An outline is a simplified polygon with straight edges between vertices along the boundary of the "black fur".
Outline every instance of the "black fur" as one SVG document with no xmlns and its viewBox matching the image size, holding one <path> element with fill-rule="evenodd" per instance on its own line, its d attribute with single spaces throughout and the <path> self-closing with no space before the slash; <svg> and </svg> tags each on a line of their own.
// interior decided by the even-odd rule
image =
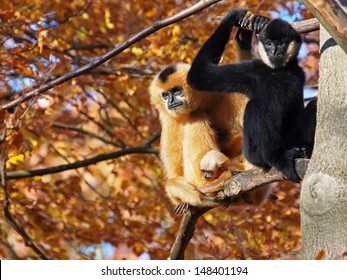
<svg viewBox="0 0 347 280">
<path fill-rule="evenodd" d="M 236 64 L 218 65 L 214 62 L 221 56 L 229 39 L 232 28 L 244 17 L 246 10 L 233 10 L 228 12 L 221 24 L 202 47 L 193 62 L 188 75 L 188 84 L 194 89 L 209 92 L 231 93 L 240 92 L 248 96 L 249 101 L 246 107 L 244 118 L 244 139 L 243 148 L 246 158 L 252 163 L 267 170 L 272 167 L 278 168 L 291 181 L 299 182 L 300 180 L 295 170 L 295 163 L 294 159 L 303 156 L 302 137 L 296 128 L 298 119 L 301 115 L 304 109 L 303 97 L 304 73 L 297 61 L 296 55 L 282 67 L 273 69 L 259 59 L 255 59 Z M 287 46 L 292 40 L 300 44 L 296 31 L 286 22 L 279 20 L 273 20 L 259 33 L 260 39 L 267 39 L 266 36 L 273 37 Z M 275 56 L 277 51 L 280 60 L 283 52 L 277 50 L 271 55 Z M 276 62 L 276 67 L 281 64 Z M 294 137 L 294 132 L 298 137 Z"/>
<path fill-rule="evenodd" d="M 297 147 L 303 147 L 306 149 L 305 153 L 305 157 L 310 158 L 313 150 L 315 133 L 316 123 L 317 103 L 317 99 L 312 99 L 307 105 L 302 113 L 298 116 L 297 123 L 295 128 L 295 132 L 293 133 L 294 137 L 293 136 L 292 142 L 297 143 Z"/>
<path fill-rule="evenodd" d="M 175 73 L 176 71 L 177 70 L 175 65 L 171 65 L 167 67 L 164 70 L 163 69 L 159 75 L 159 79 L 164 83 L 167 82 L 168 78 L 171 74 Z"/>
</svg>

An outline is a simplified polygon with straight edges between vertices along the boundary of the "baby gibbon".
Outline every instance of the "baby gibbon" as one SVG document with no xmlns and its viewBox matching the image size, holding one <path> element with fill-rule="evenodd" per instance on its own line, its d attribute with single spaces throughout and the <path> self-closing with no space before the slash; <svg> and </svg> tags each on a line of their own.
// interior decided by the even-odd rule
<svg viewBox="0 0 347 280">
<path fill-rule="evenodd" d="M 206 195 L 217 192 L 222 191 L 227 180 L 231 178 L 236 172 L 242 171 L 246 168 L 251 167 L 242 155 L 230 159 L 220 152 L 221 151 L 212 150 L 207 153 L 203 157 L 200 162 L 200 168 L 203 175 L 207 180 L 211 181 L 211 184 L 196 188 L 201 192 Z M 258 206 L 262 204 L 270 193 L 271 187 L 267 184 L 248 193 L 242 194 L 240 198 L 232 201 L 233 205 L 242 206 L 246 204 L 251 204 L 254 206 Z M 231 169 L 238 166 L 238 171 Z"/>
<path fill-rule="evenodd" d="M 213 150 L 212 150 L 207 153 L 203 157 L 200 162 L 200 169 L 204 176 L 206 180 L 211 181 L 221 177 L 222 174 L 226 173 L 230 173 L 230 168 L 231 162 L 229 158 L 219 151 Z"/>
<path fill-rule="evenodd" d="M 204 155 L 200 162 L 200 169 L 202 173 L 206 180 L 211 181 L 218 179 L 223 179 L 224 181 L 231 178 L 232 173 L 237 172 L 244 171 L 245 165 L 245 161 L 242 161 L 242 157 L 240 156 L 235 157 L 231 160 L 225 155 L 219 151 L 211 150 Z M 234 171 L 230 168 L 237 167 L 237 170 Z"/>
</svg>

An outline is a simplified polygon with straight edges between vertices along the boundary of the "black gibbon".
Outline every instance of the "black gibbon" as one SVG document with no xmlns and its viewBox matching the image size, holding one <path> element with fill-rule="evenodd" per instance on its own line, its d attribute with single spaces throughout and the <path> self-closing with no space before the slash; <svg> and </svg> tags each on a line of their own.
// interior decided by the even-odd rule
<svg viewBox="0 0 347 280">
<path fill-rule="evenodd" d="M 271 20 L 257 35 L 257 43 L 260 59 L 255 59 L 233 64 L 217 65 L 229 39 L 233 26 L 237 26 L 248 10 L 231 10 L 226 15 L 219 26 L 199 51 L 191 66 L 187 80 L 189 86 L 195 90 L 207 92 L 219 99 L 219 93 L 230 93 L 239 92 L 245 94 L 249 99 L 245 111 L 243 129 L 243 152 L 246 158 L 253 164 L 267 170 L 272 166 L 280 171 L 290 180 L 296 182 L 301 181 L 295 170 L 295 158 L 309 156 L 302 145 L 303 141 L 300 132 L 295 132 L 298 137 L 293 137 L 294 131 L 300 131 L 296 129 L 298 118 L 304 110 L 303 89 L 305 79 L 304 72 L 298 64 L 297 56 L 302 40 L 300 36 L 289 23 L 279 19 Z M 313 139 L 313 135 L 308 135 L 309 139 Z M 315 120 L 315 115 L 311 117 Z"/>
<path fill-rule="evenodd" d="M 214 192 L 207 191 L 203 194 L 196 188 L 213 183 L 204 177 L 200 169 L 200 162 L 204 155 L 211 150 L 220 151 L 230 158 L 240 156 L 242 147 L 242 130 L 244 109 L 248 100 L 244 95 L 221 95 L 215 96 L 191 89 L 186 80 L 190 65 L 186 64 L 175 64 L 167 67 L 158 74 L 152 82 L 149 89 L 152 105 L 157 109 L 162 129 L 160 145 L 160 154 L 167 180 L 166 187 L 167 195 L 176 207 L 174 212 L 182 212 L 190 205 L 200 207 L 213 207 L 221 203 L 213 198 Z M 244 40 L 252 40 L 249 31 L 237 31 L 236 41 L 243 43 L 238 47 L 249 51 L 243 51 L 241 58 L 250 58 L 251 43 Z M 242 171 L 252 165 L 238 162 L 236 166 L 229 166 Z"/>
</svg>

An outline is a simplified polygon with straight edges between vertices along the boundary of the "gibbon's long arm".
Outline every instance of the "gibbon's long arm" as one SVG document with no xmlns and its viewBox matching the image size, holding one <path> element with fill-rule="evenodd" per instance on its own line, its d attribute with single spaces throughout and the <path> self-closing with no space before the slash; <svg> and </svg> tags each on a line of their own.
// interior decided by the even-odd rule
<svg viewBox="0 0 347 280">
<path fill-rule="evenodd" d="M 257 79 L 257 75 L 255 75 L 261 66 L 261 62 L 255 64 L 255 60 L 247 61 L 240 63 L 224 65 L 218 65 L 219 61 L 230 38 L 230 34 L 234 26 L 238 26 L 239 23 L 246 14 L 248 10 L 232 10 L 227 13 L 222 22 L 211 36 L 201 48 L 193 62 L 187 78 L 188 84 L 194 89 L 202 91 L 216 91 L 225 93 L 240 92 L 249 96 L 254 91 L 251 87 L 255 84 L 253 81 Z M 254 15 L 255 18 L 264 18 L 268 23 L 268 18 Z"/>
</svg>

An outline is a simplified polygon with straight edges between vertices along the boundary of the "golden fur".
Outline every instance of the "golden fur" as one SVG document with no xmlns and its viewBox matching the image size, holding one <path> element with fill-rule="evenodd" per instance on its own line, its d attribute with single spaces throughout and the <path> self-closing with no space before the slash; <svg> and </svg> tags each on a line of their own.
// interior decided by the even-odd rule
<svg viewBox="0 0 347 280">
<path fill-rule="evenodd" d="M 190 67 L 188 64 L 175 64 L 176 71 L 164 82 L 157 75 L 152 82 L 149 89 L 152 103 L 159 113 L 159 117 L 162 128 L 160 147 L 160 154 L 167 180 L 166 189 L 167 194 L 171 201 L 176 205 L 182 202 L 195 206 L 215 206 L 219 204 L 197 191 L 197 187 L 206 185 L 212 182 L 204 177 L 200 169 L 200 162 L 204 155 L 211 150 L 221 151 L 230 158 L 240 155 L 242 146 L 242 128 L 243 114 L 247 100 L 244 96 L 236 94 L 232 95 L 213 95 L 191 90 L 186 81 L 186 76 Z M 182 86 L 184 94 L 185 104 L 179 108 L 168 110 L 161 94 L 176 86 Z M 240 169 L 238 164 L 234 169 Z"/>
</svg>

